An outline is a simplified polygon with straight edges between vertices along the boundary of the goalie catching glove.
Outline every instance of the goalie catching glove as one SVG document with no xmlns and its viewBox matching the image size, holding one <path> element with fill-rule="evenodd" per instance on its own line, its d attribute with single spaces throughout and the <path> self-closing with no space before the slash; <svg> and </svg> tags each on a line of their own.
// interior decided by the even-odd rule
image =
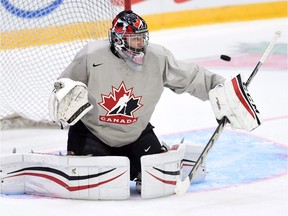
<svg viewBox="0 0 288 216">
<path fill-rule="evenodd" d="M 211 105 L 217 119 L 219 120 L 226 116 L 231 124 L 232 127 L 238 129 L 243 129 L 247 131 L 251 131 L 256 128 L 261 124 L 260 114 L 255 105 L 245 85 L 242 81 L 240 73 L 237 76 L 226 82 L 217 86 L 209 92 L 209 97 Z"/>
<path fill-rule="evenodd" d="M 89 111 L 94 107 L 90 104 L 88 100 L 88 95 L 87 86 L 83 83 L 78 81 L 74 81 L 68 78 L 61 78 L 54 83 L 54 90 L 53 90 L 49 100 L 49 111 L 51 119 L 60 125 L 73 125 L 85 115 Z"/>
</svg>

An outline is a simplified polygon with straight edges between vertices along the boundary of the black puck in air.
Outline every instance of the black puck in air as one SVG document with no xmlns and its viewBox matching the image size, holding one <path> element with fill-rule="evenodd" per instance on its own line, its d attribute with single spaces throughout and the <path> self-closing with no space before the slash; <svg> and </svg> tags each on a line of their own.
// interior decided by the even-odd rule
<svg viewBox="0 0 288 216">
<path fill-rule="evenodd" d="M 225 61 L 231 61 L 231 57 L 230 57 L 226 55 L 221 55 L 220 58 Z"/>
</svg>

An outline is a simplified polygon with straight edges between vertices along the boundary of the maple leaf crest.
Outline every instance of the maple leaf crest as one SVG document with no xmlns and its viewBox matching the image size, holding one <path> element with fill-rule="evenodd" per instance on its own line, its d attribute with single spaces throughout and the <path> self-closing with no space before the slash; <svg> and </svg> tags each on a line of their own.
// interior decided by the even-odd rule
<svg viewBox="0 0 288 216">
<path fill-rule="evenodd" d="M 127 89 L 124 82 L 123 81 L 117 89 L 113 85 L 112 88 L 112 93 L 111 91 L 108 95 L 102 94 L 101 93 L 102 102 L 98 103 L 98 104 L 106 110 L 106 116 L 99 116 L 99 120 L 102 121 L 123 124 L 130 124 L 136 121 L 139 118 L 135 118 L 134 115 L 135 111 L 136 111 L 143 106 L 140 102 L 142 97 L 143 96 L 138 96 L 136 97 L 133 93 L 133 88 Z"/>
</svg>

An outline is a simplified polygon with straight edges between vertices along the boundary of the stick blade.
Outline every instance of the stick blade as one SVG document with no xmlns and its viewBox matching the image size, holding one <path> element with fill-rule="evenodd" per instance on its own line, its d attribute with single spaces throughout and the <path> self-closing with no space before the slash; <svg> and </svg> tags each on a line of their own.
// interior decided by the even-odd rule
<svg viewBox="0 0 288 216">
<path fill-rule="evenodd" d="M 184 181 L 182 181 L 179 179 L 176 184 L 175 191 L 176 194 L 182 196 L 180 195 L 184 195 L 187 191 L 190 186 L 190 181 L 188 176 Z"/>
</svg>

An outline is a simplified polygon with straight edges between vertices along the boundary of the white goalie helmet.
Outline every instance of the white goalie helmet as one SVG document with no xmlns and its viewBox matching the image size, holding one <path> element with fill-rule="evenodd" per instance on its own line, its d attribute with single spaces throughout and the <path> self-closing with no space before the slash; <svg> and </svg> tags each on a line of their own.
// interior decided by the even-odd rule
<svg viewBox="0 0 288 216">
<path fill-rule="evenodd" d="M 123 11 L 116 16 L 112 23 L 112 27 L 110 30 L 109 38 L 111 46 L 113 47 L 117 55 L 126 61 L 130 67 L 131 66 L 137 69 L 143 65 L 146 49 L 149 39 L 149 34 L 146 22 L 141 17 L 134 13 L 130 10 L 131 11 Z"/>
</svg>

